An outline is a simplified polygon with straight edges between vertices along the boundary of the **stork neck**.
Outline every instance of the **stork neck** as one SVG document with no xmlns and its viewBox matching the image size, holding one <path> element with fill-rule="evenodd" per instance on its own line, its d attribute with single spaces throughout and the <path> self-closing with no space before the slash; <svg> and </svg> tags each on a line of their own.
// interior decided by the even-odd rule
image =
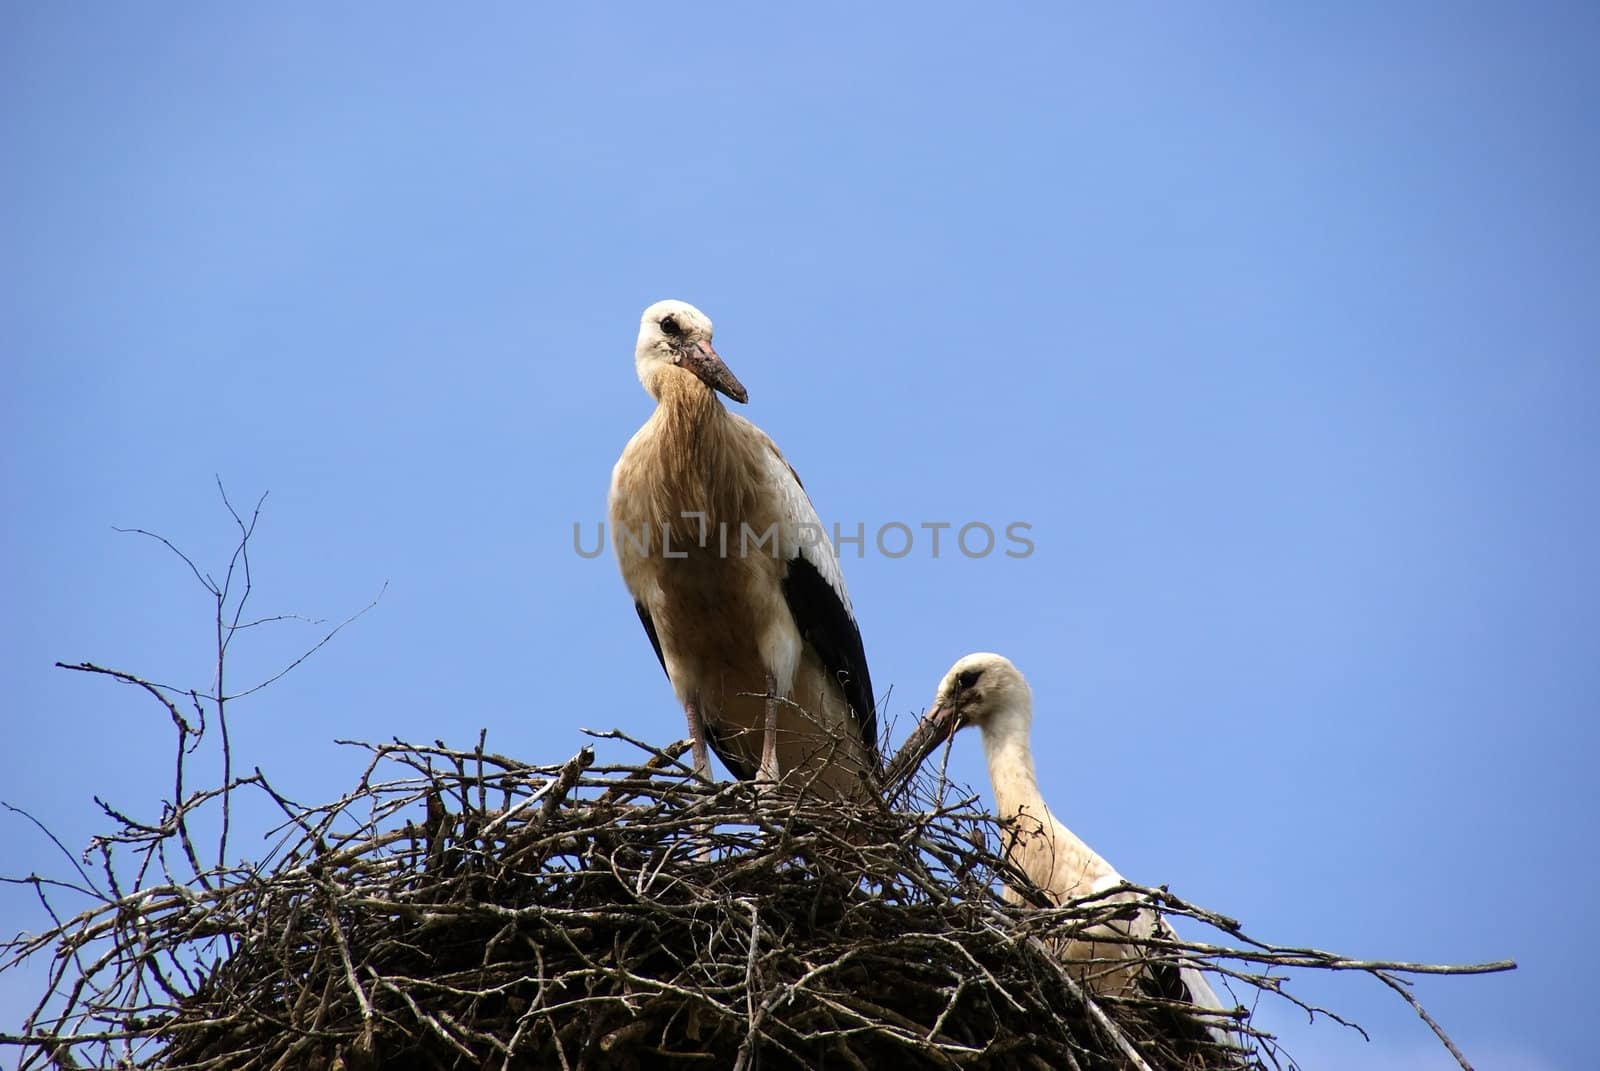
<svg viewBox="0 0 1600 1071">
<path fill-rule="evenodd" d="M 659 405 L 698 419 L 710 419 L 724 410 L 713 389 L 688 370 L 672 364 L 663 364 L 654 368 L 643 382 L 647 390 L 657 400 Z"/>
<path fill-rule="evenodd" d="M 658 401 L 657 410 L 662 432 L 677 446 L 701 451 L 716 446 L 715 436 L 708 436 L 706 432 L 717 427 L 728 414 L 713 390 L 690 371 L 670 365 L 657 369 L 646 386 Z"/>
<path fill-rule="evenodd" d="M 1019 718 L 1013 712 L 1001 711 L 984 731 L 983 740 L 999 818 L 1006 819 L 1014 817 L 1024 807 L 1031 815 L 1042 816 L 1047 811 L 1038 787 L 1025 716 Z"/>
<path fill-rule="evenodd" d="M 652 500 L 658 521 L 671 525 L 674 544 L 681 548 L 704 538 L 705 524 L 737 522 L 744 517 L 745 497 L 751 481 L 739 478 L 746 463 L 737 443 L 739 426 L 707 385 L 691 372 L 674 366 L 658 368 L 645 385 L 659 402 L 651 421 L 651 441 L 658 467 Z"/>
</svg>

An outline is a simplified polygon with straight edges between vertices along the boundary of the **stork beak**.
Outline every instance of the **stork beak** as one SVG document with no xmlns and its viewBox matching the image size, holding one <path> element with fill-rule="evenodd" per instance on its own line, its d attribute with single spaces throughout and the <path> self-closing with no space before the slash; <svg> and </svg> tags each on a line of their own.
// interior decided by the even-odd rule
<svg viewBox="0 0 1600 1071">
<path fill-rule="evenodd" d="M 921 748 L 926 748 L 930 753 L 952 735 L 960 726 L 959 714 L 953 706 L 938 702 L 934 707 L 927 711 L 913 732 L 908 744 L 915 743 Z"/>
<path fill-rule="evenodd" d="M 962 727 L 964 723 L 960 711 L 956 706 L 944 703 L 937 703 L 924 717 L 924 722 L 929 725 L 930 730 L 944 737 L 952 734 Z"/>
<path fill-rule="evenodd" d="M 927 712 L 890 762 L 886 771 L 885 783 L 892 790 L 902 782 L 909 779 L 929 756 L 960 727 L 960 716 L 955 707 L 940 703 Z"/>
<path fill-rule="evenodd" d="M 737 402 L 745 404 L 748 400 L 747 391 L 707 341 L 699 340 L 682 352 L 681 363 L 712 389 L 720 392 Z"/>
</svg>

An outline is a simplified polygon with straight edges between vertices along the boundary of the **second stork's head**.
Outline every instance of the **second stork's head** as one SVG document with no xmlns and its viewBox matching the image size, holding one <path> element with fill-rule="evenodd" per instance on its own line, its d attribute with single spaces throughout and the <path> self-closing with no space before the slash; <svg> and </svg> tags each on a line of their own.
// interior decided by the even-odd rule
<svg viewBox="0 0 1600 1071">
<path fill-rule="evenodd" d="M 1031 724 L 1031 691 L 1023 676 L 1010 660 L 998 654 L 984 652 L 966 655 L 953 665 L 941 682 L 926 721 L 944 734 L 950 734 L 968 725 L 978 726 L 987 741 L 1016 736 L 1026 740 Z"/>
<path fill-rule="evenodd" d="M 690 372 L 709 388 L 741 403 L 748 401 L 746 390 L 721 359 L 712 346 L 713 327 L 709 318 L 694 306 L 675 300 L 663 300 L 649 306 L 642 314 L 635 355 L 636 370 L 641 382 L 652 395 L 659 397 L 660 389 L 657 378 L 663 368 L 674 367 Z"/>
</svg>

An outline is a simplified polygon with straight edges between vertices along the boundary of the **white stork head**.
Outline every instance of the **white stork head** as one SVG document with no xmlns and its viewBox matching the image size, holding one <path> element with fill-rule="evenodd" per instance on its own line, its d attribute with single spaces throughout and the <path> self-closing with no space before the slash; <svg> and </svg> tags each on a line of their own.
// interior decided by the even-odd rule
<svg viewBox="0 0 1600 1071">
<path fill-rule="evenodd" d="M 1026 740 L 1031 724 L 1031 691 L 1021 672 L 1006 658 L 995 653 L 980 652 L 965 656 L 956 662 L 941 681 L 931 710 L 924 720 L 947 735 L 971 724 L 980 727 L 987 741 L 1016 736 Z"/>
<path fill-rule="evenodd" d="M 652 395 L 660 396 L 656 376 L 664 367 L 677 366 L 691 372 L 708 387 L 740 403 L 748 401 L 746 390 L 721 359 L 712 346 L 713 325 L 708 317 L 692 305 L 677 300 L 663 300 L 649 306 L 642 315 L 635 355 L 636 370 L 641 382 Z"/>
</svg>

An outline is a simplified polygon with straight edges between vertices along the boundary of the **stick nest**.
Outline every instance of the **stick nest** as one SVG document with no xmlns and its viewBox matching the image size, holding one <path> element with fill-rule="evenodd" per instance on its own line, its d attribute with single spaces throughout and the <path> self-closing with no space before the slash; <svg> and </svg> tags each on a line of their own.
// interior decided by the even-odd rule
<svg viewBox="0 0 1600 1071">
<path fill-rule="evenodd" d="M 1002 902 L 998 884 L 1026 885 L 1004 862 L 993 820 L 924 775 L 893 806 L 820 801 L 797 787 L 700 782 L 682 762 L 683 743 L 661 750 L 630 740 L 638 761 L 598 766 L 589 746 L 561 765 L 535 766 L 474 749 L 363 743 L 371 759 L 356 788 L 332 804 L 304 808 L 281 797 L 258 773 L 166 807 L 160 823 L 134 823 L 92 845 L 105 876 L 81 885 L 28 877 L 47 907 L 69 887 L 95 898 L 88 910 L 5 945 L 0 971 L 51 948 L 50 990 L 20 1034 L 0 1037 L 20 1050 L 19 1066 L 133 1066 L 210 1069 L 681 1068 L 1172 1068 L 1294 1066 L 1242 1009 L 1218 1019 L 1235 1040 L 1221 1045 L 1189 1007 L 1156 997 L 1094 997 L 1048 950 L 1129 907 L 1105 898 L 1049 909 Z M 1137 890 L 1148 902 L 1231 935 L 1231 946 L 1148 940 L 1139 952 L 1206 967 L 1223 1002 L 1281 991 L 1283 967 L 1367 970 L 1399 989 L 1403 972 L 1476 970 L 1348 961 L 1315 950 L 1275 948 L 1246 938 L 1235 923 L 1152 888 Z M 202 807 L 218 808 L 245 789 L 260 790 L 286 818 L 275 849 L 258 864 L 202 867 L 190 831 Z M 118 877 L 111 852 L 133 850 L 136 878 Z"/>
</svg>

